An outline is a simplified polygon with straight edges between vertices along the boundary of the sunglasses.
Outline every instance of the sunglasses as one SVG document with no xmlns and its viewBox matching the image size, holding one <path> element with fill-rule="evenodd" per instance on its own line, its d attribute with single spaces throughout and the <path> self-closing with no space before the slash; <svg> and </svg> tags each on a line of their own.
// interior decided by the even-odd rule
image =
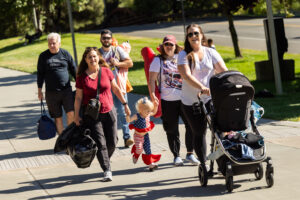
<svg viewBox="0 0 300 200">
<path fill-rule="evenodd" d="M 109 40 L 113 37 L 102 37 L 102 40 Z"/>
<path fill-rule="evenodd" d="M 194 36 L 194 34 L 197 38 L 198 37 L 200 33 L 196 31 L 197 32 L 191 32 L 186 35 L 190 38 Z"/>
<path fill-rule="evenodd" d="M 175 45 L 171 43 L 164 43 L 164 46 L 169 46 L 173 47 Z"/>
<path fill-rule="evenodd" d="M 86 47 L 86 51 L 87 50 L 93 49 L 91 50 L 97 50 L 99 48 L 95 47 Z"/>
</svg>

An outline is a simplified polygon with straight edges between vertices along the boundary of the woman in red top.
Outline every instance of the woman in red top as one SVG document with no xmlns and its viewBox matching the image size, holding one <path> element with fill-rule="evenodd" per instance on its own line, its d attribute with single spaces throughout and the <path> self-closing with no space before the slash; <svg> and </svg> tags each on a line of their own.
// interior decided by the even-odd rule
<svg viewBox="0 0 300 200">
<path fill-rule="evenodd" d="M 75 111 L 75 119 L 74 121 L 79 127 L 81 119 L 79 113 L 81 106 L 84 109 L 90 99 L 95 98 L 97 93 L 98 73 L 101 66 L 101 75 L 99 101 L 102 103 L 97 121 L 87 120 L 83 117 L 84 124 L 91 130 L 91 136 L 97 144 L 98 149 L 97 156 L 99 162 L 104 172 L 104 177 L 103 181 L 112 181 L 112 176 L 110 164 L 110 159 L 115 149 L 118 140 L 117 133 L 117 115 L 113 104 L 113 100 L 111 91 L 118 97 L 125 107 L 125 111 L 127 115 L 130 115 L 130 110 L 124 97 L 115 80 L 112 72 L 105 61 L 101 56 L 97 48 L 95 47 L 87 47 L 84 53 L 77 72 L 76 84 Z"/>
</svg>

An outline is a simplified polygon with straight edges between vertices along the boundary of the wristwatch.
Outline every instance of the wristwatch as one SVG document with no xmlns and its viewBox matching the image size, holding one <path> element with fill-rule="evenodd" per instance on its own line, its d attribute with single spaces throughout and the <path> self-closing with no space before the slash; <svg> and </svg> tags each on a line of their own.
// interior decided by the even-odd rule
<svg viewBox="0 0 300 200">
<path fill-rule="evenodd" d="M 121 104 L 125 105 L 124 106 L 128 104 L 127 102 Z"/>
</svg>

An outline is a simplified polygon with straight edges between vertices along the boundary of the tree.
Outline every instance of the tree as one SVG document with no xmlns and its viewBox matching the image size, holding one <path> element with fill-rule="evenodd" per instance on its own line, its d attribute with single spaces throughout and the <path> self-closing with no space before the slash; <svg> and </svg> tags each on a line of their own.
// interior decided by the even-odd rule
<svg viewBox="0 0 300 200">
<path fill-rule="evenodd" d="M 25 35 L 25 33 L 29 30 L 34 28 L 33 23 L 31 1 L 27 0 L 20 1 L 12 0 L 6 0 L 4 1 L 0 1 L 0 38 L 1 39 L 13 36 L 21 35 Z"/>
<path fill-rule="evenodd" d="M 238 42 L 238 38 L 234 24 L 233 19 L 233 14 L 242 8 L 245 10 L 249 8 L 254 7 L 259 0 L 218 0 L 218 3 L 221 8 L 222 8 L 223 12 L 227 17 L 229 25 L 229 29 L 231 36 L 234 48 L 235 56 L 238 57 L 242 57 L 242 55 L 240 51 Z"/>
<path fill-rule="evenodd" d="M 104 20 L 107 20 L 107 17 L 117 8 L 118 8 L 120 2 L 118 1 L 120 0 L 103 0 L 104 4 L 104 14 L 106 19 Z"/>
</svg>

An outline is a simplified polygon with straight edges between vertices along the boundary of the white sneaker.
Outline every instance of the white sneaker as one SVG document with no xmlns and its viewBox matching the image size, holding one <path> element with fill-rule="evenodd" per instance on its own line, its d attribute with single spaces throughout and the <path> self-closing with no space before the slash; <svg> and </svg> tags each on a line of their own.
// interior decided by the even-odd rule
<svg viewBox="0 0 300 200">
<path fill-rule="evenodd" d="M 105 182 L 113 181 L 112 180 L 112 172 L 110 171 L 105 171 L 104 173 L 104 177 L 102 181 Z"/>
<path fill-rule="evenodd" d="M 185 160 L 189 162 L 193 165 L 195 165 L 195 166 L 200 164 L 199 160 L 192 154 L 188 156 L 189 155 L 187 155 Z"/>
<path fill-rule="evenodd" d="M 132 160 L 134 164 L 136 164 L 138 160 L 139 159 L 134 157 L 136 156 L 132 156 Z"/>
<path fill-rule="evenodd" d="M 152 172 L 157 169 L 158 169 L 158 165 L 154 163 L 151 163 L 149 166 L 149 171 Z"/>
<path fill-rule="evenodd" d="M 210 165 L 206 164 L 205 165 L 207 172 L 211 171 L 210 170 Z"/>
<path fill-rule="evenodd" d="M 176 157 L 174 160 L 174 165 L 177 166 L 183 166 L 183 162 L 181 158 L 180 157 Z"/>
</svg>

